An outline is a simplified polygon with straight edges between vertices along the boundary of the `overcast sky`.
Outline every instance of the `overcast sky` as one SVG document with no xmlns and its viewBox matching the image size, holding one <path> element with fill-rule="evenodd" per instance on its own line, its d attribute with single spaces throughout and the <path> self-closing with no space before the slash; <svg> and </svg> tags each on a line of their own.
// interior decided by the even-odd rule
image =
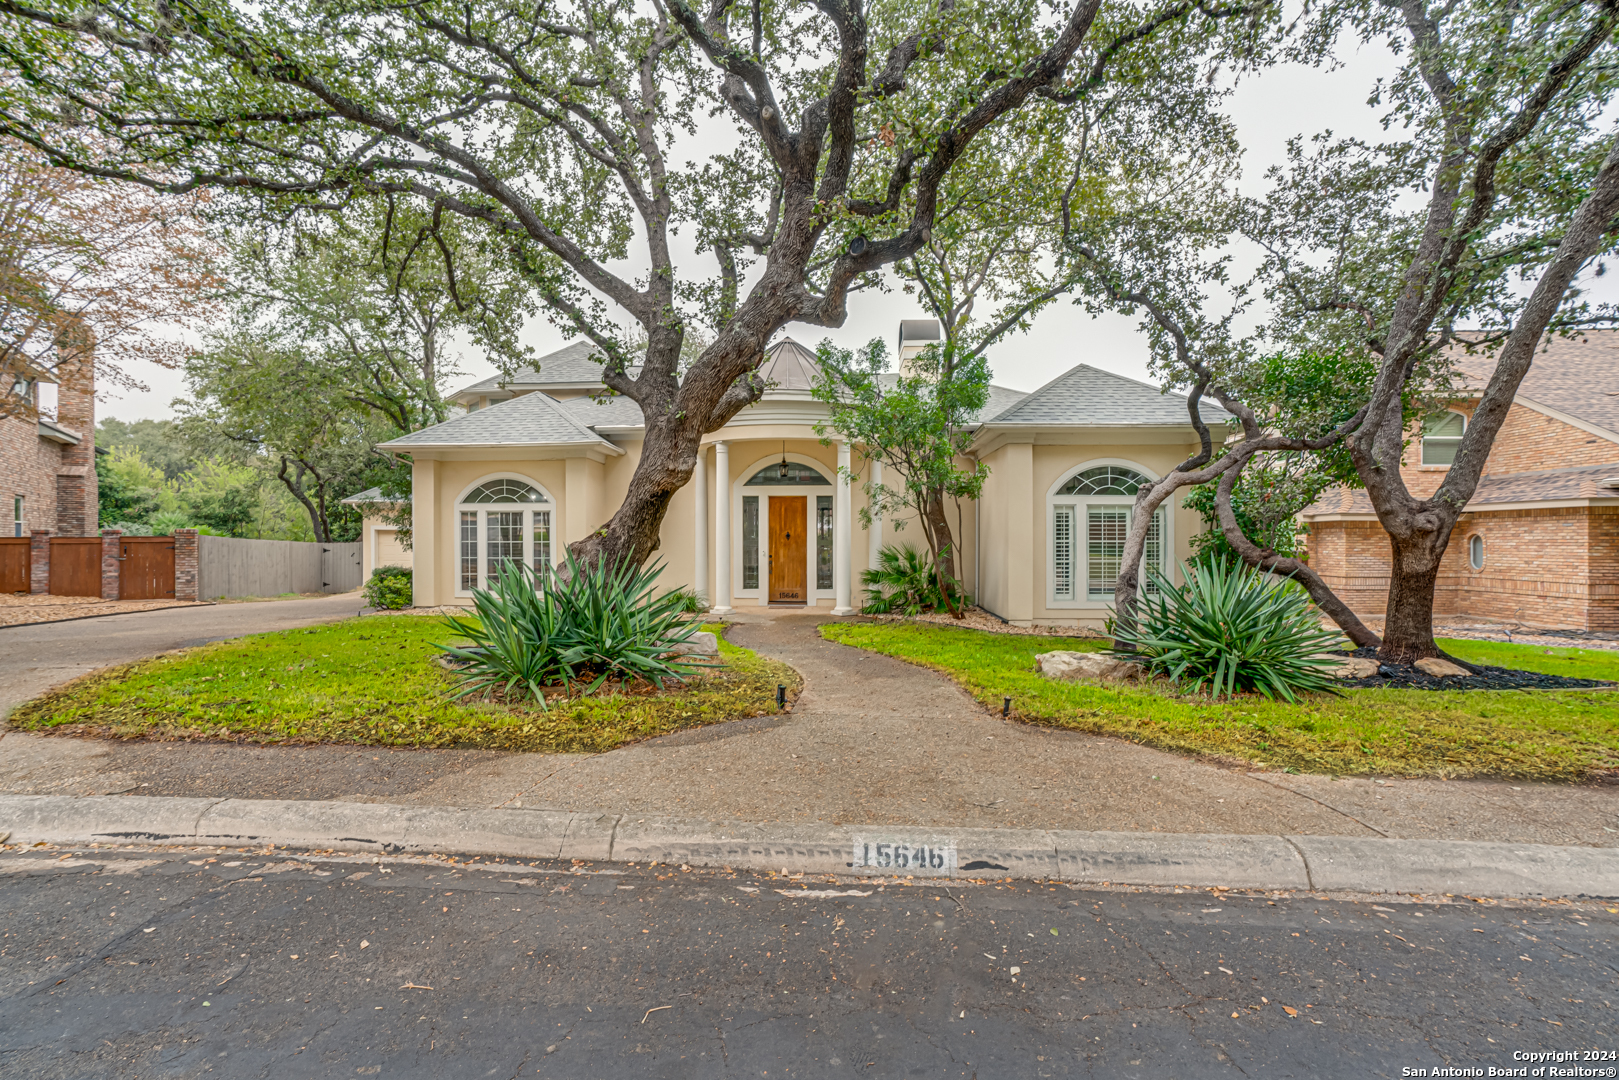
<svg viewBox="0 0 1619 1080">
<path fill-rule="evenodd" d="M 1393 59 L 1382 47 L 1373 45 L 1342 53 L 1343 67 L 1331 73 L 1295 66 L 1277 67 L 1239 84 L 1228 105 L 1245 149 L 1242 188 L 1256 194 L 1266 168 L 1283 161 L 1286 141 L 1293 136 L 1330 129 L 1340 136 L 1359 136 L 1373 142 L 1382 137 L 1377 111 L 1367 106 L 1367 97 L 1377 79 L 1394 71 Z M 1030 391 L 1079 362 L 1145 381 L 1148 348 L 1138 320 L 1116 315 L 1094 318 L 1070 303 L 1057 303 L 1040 314 L 1027 334 L 1010 336 L 989 351 L 995 383 Z M 851 297 L 847 324 L 836 330 L 793 323 L 784 331 L 811 346 L 826 337 L 850 347 L 880 335 L 892 343 L 900 319 L 927 317 L 914 300 L 896 289 L 886 294 L 856 294 Z M 151 387 L 147 393 L 127 393 L 109 388 L 103 392 L 99 414 L 126 420 L 172 416 L 171 400 L 185 391 L 180 373 L 150 367 L 131 372 Z M 541 355 L 566 343 L 567 338 L 542 318 L 526 329 L 526 338 Z M 494 367 L 469 354 L 463 358 L 464 384 L 494 374 Z M 1242 270 L 1245 252 L 1233 251 Z M 697 265 L 706 273 L 710 258 Z"/>
</svg>

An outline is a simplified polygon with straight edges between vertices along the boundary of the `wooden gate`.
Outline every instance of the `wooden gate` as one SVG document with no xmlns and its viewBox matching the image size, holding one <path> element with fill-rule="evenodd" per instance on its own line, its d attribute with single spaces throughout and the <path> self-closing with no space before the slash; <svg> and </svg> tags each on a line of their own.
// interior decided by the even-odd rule
<svg viewBox="0 0 1619 1080">
<path fill-rule="evenodd" d="M 128 600 L 169 599 L 175 597 L 175 544 L 172 536 L 141 537 L 126 537 L 121 539 L 120 586 L 119 599 Z"/>
<path fill-rule="evenodd" d="M 13 593 L 26 593 L 31 590 L 30 555 L 30 537 L 2 537 L 0 541 L 0 594 Z"/>
<path fill-rule="evenodd" d="M 101 568 L 102 540 L 100 536 L 90 537 L 54 537 L 50 539 L 50 559 L 49 592 L 53 595 L 101 597 Z"/>
</svg>

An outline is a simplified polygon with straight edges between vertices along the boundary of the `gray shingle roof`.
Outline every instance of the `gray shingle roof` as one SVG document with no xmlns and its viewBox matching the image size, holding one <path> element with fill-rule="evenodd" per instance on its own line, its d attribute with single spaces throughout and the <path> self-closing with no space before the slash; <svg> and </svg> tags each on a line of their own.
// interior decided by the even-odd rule
<svg viewBox="0 0 1619 1080">
<path fill-rule="evenodd" d="M 1603 483 L 1619 477 L 1619 462 L 1592 466 L 1482 476 L 1466 510 L 1471 511 L 1486 509 L 1491 505 L 1581 499 L 1619 497 L 1619 489 Z M 1327 514 L 1374 514 L 1375 510 L 1365 489 L 1332 488 L 1302 512 L 1308 516 Z"/>
<path fill-rule="evenodd" d="M 988 425 L 1124 426 L 1129 425 L 1189 425 L 1185 396 L 1161 392 L 1155 387 L 1085 365 L 1081 363 L 984 421 Z M 1207 424 L 1224 424 L 1229 414 L 1207 400 L 1200 403 L 1200 413 Z"/>
<path fill-rule="evenodd" d="M 985 408 L 978 414 L 970 418 L 969 423 L 983 423 L 986 418 L 994 416 L 1008 409 L 1013 405 L 1030 395 L 1026 392 L 992 384 L 988 387 L 988 398 Z M 899 378 L 898 373 L 886 372 L 878 376 L 880 384 L 886 389 L 893 387 Z"/>
<path fill-rule="evenodd" d="M 495 375 L 457 391 L 455 396 L 497 393 L 510 388 L 542 388 L 547 386 L 601 383 L 602 353 L 592 342 L 576 341 L 541 357 L 534 368 L 520 369 L 509 376 Z M 631 368 L 632 375 L 638 369 Z"/>
<path fill-rule="evenodd" d="M 644 426 L 644 417 L 639 405 L 630 398 L 619 395 L 599 401 L 588 396 L 574 398 L 561 402 L 561 407 L 582 424 L 588 427 L 627 428 Z"/>
<path fill-rule="evenodd" d="M 531 392 L 379 445 L 384 449 L 405 450 L 416 448 L 463 446 L 598 444 L 604 446 L 613 445 L 580 422 L 555 399 L 541 392 Z"/>
</svg>

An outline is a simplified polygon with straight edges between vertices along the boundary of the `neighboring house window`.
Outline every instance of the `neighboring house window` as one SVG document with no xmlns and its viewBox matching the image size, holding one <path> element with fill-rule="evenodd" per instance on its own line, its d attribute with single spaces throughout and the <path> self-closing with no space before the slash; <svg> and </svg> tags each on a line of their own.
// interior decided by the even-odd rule
<svg viewBox="0 0 1619 1080">
<path fill-rule="evenodd" d="M 1050 509 L 1050 535 L 1052 600 L 1061 603 L 1081 601 L 1095 602 L 1111 600 L 1117 583 L 1137 489 L 1150 481 L 1146 475 L 1122 465 L 1102 465 L 1080 471 L 1053 494 Z M 1166 545 L 1166 517 L 1161 507 L 1150 522 L 1143 558 L 1142 573 L 1145 580 L 1149 567 L 1163 571 Z"/>
<path fill-rule="evenodd" d="M 1481 570 L 1484 565 L 1484 538 L 1480 535 L 1474 534 L 1469 541 L 1469 563 L 1472 569 Z"/>
<path fill-rule="evenodd" d="M 1456 412 L 1448 412 L 1428 418 L 1424 423 L 1423 430 L 1421 460 L 1423 465 L 1450 465 L 1454 463 L 1465 429 L 1465 416 Z"/>
<path fill-rule="evenodd" d="M 11 394 L 28 402 L 32 403 L 34 382 L 22 375 L 16 375 L 11 386 Z"/>
<path fill-rule="evenodd" d="M 458 503 L 458 593 L 467 594 L 478 588 L 486 588 L 498 575 L 503 562 L 526 563 L 544 577 L 551 569 L 551 525 L 552 501 L 544 492 L 522 479 L 502 478 L 485 482 L 466 493 Z"/>
<path fill-rule="evenodd" d="M 24 535 L 24 514 L 25 498 L 21 495 L 14 495 L 14 515 L 13 536 L 20 537 Z"/>
</svg>

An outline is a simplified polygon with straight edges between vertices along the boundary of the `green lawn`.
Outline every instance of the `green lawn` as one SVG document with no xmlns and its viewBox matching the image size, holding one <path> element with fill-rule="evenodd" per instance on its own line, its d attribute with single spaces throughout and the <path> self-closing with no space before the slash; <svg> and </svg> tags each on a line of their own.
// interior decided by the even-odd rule
<svg viewBox="0 0 1619 1080">
<path fill-rule="evenodd" d="M 1008 635 L 919 624 L 836 623 L 820 628 L 825 639 L 882 653 L 945 672 L 987 706 L 999 712 L 1004 695 L 1012 697 L 1015 717 L 1026 722 L 1120 737 L 1159 748 L 1313 773 L 1582 780 L 1619 768 L 1619 693 L 1608 691 L 1437 691 L 1356 689 L 1339 696 L 1313 695 L 1293 706 L 1252 695 L 1221 702 L 1179 695 L 1167 684 L 1132 685 L 1071 683 L 1049 680 L 1034 672 L 1034 655 L 1053 650 L 1094 651 L 1104 646 L 1096 640 Z M 1619 679 L 1619 653 L 1448 640 L 1441 647 L 1470 661 L 1593 678 Z"/>
<path fill-rule="evenodd" d="M 88 675 L 15 710 L 9 722 L 20 729 L 69 731 L 117 737 L 219 738 L 262 743 L 307 742 L 559 752 L 600 752 L 639 739 L 706 724 L 775 712 L 776 684 L 796 689 L 799 680 L 790 667 L 719 640 L 725 667 L 702 675 L 684 688 L 660 694 L 604 694 L 551 704 L 551 711 L 448 700 L 455 681 L 432 660 L 453 636 L 439 617 L 377 615 L 316 628 L 269 633 L 196 648 Z"/>
</svg>

